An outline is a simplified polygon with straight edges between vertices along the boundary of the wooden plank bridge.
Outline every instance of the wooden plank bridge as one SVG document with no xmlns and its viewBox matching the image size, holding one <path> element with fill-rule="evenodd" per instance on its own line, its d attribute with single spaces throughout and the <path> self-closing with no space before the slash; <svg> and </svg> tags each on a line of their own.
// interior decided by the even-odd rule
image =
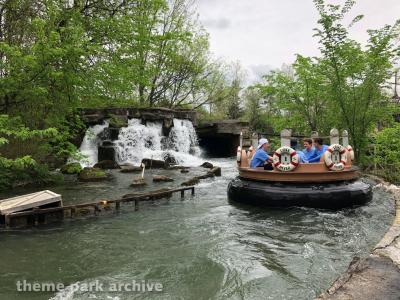
<svg viewBox="0 0 400 300">
<path fill-rule="evenodd" d="M 192 197 L 195 193 L 195 186 L 189 186 L 172 189 L 165 189 L 154 191 L 147 193 L 141 193 L 129 194 L 120 199 L 110 200 L 101 200 L 94 202 L 75 204 L 65 206 L 61 205 L 57 205 L 54 207 L 39 207 L 40 202 L 36 203 L 36 207 L 32 207 L 32 203 L 30 203 L 31 209 L 26 210 L 26 206 L 21 207 L 22 209 L 15 207 L 12 208 L 10 213 L 0 214 L 1 220 L 5 228 L 17 228 L 31 226 L 36 226 L 40 224 L 46 224 L 63 220 L 66 218 L 73 219 L 79 217 L 92 215 L 97 216 L 104 212 L 119 211 L 121 208 L 121 204 L 130 202 L 134 204 L 135 211 L 139 209 L 139 203 L 145 201 L 150 201 L 165 198 L 170 198 L 175 193 L 180 193 L 182 199 L 183 199 L 186 191 L 191 191 Z M 15 199 L 13 198 L 0 201 L 0 209 L 2 203 L 4 203 Z M 57 203 L 62 200 L 57 197 L 55 202 Z M 13 205 L 6 205 L 9 208 Z"/>
</svg>

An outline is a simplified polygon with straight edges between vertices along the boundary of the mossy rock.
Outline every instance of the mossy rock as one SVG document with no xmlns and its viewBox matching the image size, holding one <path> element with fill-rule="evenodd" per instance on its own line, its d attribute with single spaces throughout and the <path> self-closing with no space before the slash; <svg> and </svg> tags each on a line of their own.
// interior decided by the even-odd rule
<svg viewBox="0 0 400 300">
<path fill-rule="evenodd" d="M 106 172 L 98 168 L 84 168 L 79 174 L 79 180 L 81 181 L 88 182 L 92 182 L 101 181 L 109 179 L 109 177 Z"/>
<path fill-rule="evenodd" d="M 111 128 L 118 128 L 127 127 L 128 125 L 128 120 L 125 116 L 121 116 L 112 114 L 110 114 L 108 120 L 110 129 Z"/>
<path fill-rule="evenodd" d="M 61 167 L 60 171 L 64 174 L 79 174 L 82 170 L 82 168 L 80 164 L 78 163 L 68 163 Z"/>
</svg>

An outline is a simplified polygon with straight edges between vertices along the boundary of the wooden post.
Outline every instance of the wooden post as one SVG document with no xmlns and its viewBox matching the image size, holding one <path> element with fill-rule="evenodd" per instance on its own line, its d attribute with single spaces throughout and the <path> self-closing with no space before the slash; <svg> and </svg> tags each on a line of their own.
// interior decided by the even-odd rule
<svg viewBox="0 0 400 300">
<path fill-rule="evenodd" d="M 330 132 L 330 143 L 331 145 L 335 144 L 339 144 L 340 143 L 339 138 L 339 131 L 335 128 L 333 128 Z"/>
<path fill-rule="evenodd" d="M 349 141 L 348 134 L 347 130 L 343 130 L 342 135 L 342 144 L 344 147 L 348 147 L 349 145 Z"/>
<path fill-rule="evenodd" d="M 6 214 L 5 217 L 5 228 L 8 229 L 10 228 L 11 222 L 11 218 L 9 214 Z"/>
<path fill-rule="evenodd" d="M 183 200 L 184 196 L 184 190 L 179 191 L 181 192 L 181 197 Z"/>
<path fill-rule="evenodd" d="M 100 213 L 101 211 L 101 210 L 98 204 L 97 203 L 94 207 L 94 214 L 97 215 L 99 211 Z"/>
<path fill-rule="evenodd" d="M 239 143 L 240 151 L 244 150 L 243 149 L 243 131 L 241 131 L 240 134 L 240 139 Z"/>
<path fill-rule="evenodd" d="M 257 149 L 258 143 L 258 137 L 257 133 L 253 133 L 252 136 L 251 140 L 251 144 L 253 148 L 253 149 Z"/>
<path fill-rule="evenodd" d="M 287 129 L 285 129 L 281 131 L 281 147 L 290 147 L 291 145 L 290 138 L 291 140 L 291 131 Z"/>
<path fill-rule="evenodd" d="M 134 200 L 135 210 L 136 211 L 138 211 L 139 207 L 138 206 L 138 200 Z"/>
<path fill-rule="evenodd" d="M 141 179 L 142 178 L 143 180 L 144 176 L 145 168 L 145 164 L 142 163 L 141 165 L 142 169 Z"/>
<path fill-rule="evenodd" d="M 76 214 L 76 207 L 71 207 L 71 218 L 73 218 Z"/>
<path fill-rule="evenodd" d="M 194 196 L 195 194 L 195 189 L 193 186 L 191 189 L 191 195 Z"/>
</svg>

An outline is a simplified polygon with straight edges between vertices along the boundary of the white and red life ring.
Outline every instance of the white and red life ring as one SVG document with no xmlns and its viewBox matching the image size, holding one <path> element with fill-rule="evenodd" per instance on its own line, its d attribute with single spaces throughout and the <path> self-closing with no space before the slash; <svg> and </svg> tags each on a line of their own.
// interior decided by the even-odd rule
<svg viewBox="0 0 400 300">
<path fill-rule="evenodd" d="M 344 169 L 346 162 L 347 164 L 346 148 L 343 146 L 339 144 L 334 144 L 330 146 L 329 146 L 327 150 L 324 155 L 324 159 L 325 163 L 328 168 L 329 169 L 333 171 L 340 171 Z"/>
<path fill-rule="evenodd" d="M 353 161 L 355 157 L 354 151 L 352 147 L 353 146 L 348 145 L 347 148 L 346 148 L 350 156 L 350 159 Z"/>
<path fill-rule="evenodd" d="M 289 147 L 282 147 L 275 151 L 275 152 L 273 156 L 273 163 L 274 167 L 283 172 L 289 172 L 294 170 L 299 164 L 300 160 L 299 156 L 294 149 L 293 149 Z"/>
</svg>

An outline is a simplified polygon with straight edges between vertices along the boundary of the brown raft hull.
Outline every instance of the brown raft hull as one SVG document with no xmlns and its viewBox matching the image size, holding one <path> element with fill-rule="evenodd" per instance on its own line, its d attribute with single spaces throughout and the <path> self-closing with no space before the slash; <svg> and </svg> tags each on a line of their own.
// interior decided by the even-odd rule
<svg viewBox="0 0 400 300">
<path fill-rule="evenodd" d="M 299 206 L 316 208 L 335 209 L 363 205 L 372 199 L 372 190 L 370 185 L 360 180 L 344 181 L 325 183 L 294 183 L 262 182 L 242 179 L 238 177 L 230 182 L 228 189 L 228 196 L 229 200 L 242 203 L 260 206 L 277 207 L 282 207 Z"/>
<path fill-rule="evenodd" d="M 253 169 L 249 168 L 243 168 L 239 167 L 239 176 L 244 179 L 272 182 L 299 182 L 306 183 L 333 182 L 354 180 L 358 178 L 358 167 L 347 167 L 342 171 L 331 171 L 326 168 L 325 164 L 321 163 L 316 164 L 300 164 L 296 170 L 291 172 L 283 172 L 276 170 L 270 171 L 266 171 L 262 168 Z"/>
</svg>

